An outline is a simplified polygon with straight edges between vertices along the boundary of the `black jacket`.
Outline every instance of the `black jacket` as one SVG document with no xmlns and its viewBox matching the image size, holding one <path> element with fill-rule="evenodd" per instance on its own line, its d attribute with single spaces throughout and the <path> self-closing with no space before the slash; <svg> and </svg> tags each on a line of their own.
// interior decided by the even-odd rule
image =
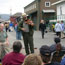
<svg viewBox="0 0 65 65">
<path fill-rule="evenodd" d="M 39 26 L 39 30 L 45 31 L 44 30 L 46 29 L 46 25 L 42 23 L 40 23 Z"/>
</svg>

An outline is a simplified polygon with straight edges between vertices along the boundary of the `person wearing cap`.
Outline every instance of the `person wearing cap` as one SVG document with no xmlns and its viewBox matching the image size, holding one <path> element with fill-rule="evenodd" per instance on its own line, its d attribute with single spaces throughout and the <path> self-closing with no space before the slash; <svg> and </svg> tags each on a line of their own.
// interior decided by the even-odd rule
<svg viewBox="0 0 65 65">
<path fill-rule="evenodd" d="M 24 43 L 26 54 L 27 55 L 31 53 L 29 52 L 34 53 L 34 49 L 33 38 L 33 32 L 34 24 L 29 18 L 28 16 L 28 19 L 26 14 L 22 14 L 23 19 L 24 20 L 20 22 L 18 28 L 19 26 L 19 28 L 22 32 Z"/>
<path fill-rule="evenodd" d="M 55 44 L 52 44 L 50 47 L 51 52 L 57 51 L 56 50 L 56 45 L 61 43 L 61 39 L 59 37 L 55 37 L 54 40 Z M 62 45 L 62 50 L 65 50 L 65 47 L 63 46 Z"/>
<path fill-rule="evenodd" d="M 40 55 L 42 59 L 43 63 L 43 65 L 61 65 L 57 62 L 51 62 L 52 58 L 51 57 L 51 51 L 49 46 L 45 45 L 43 45 L 42 47 L 41 45 L 40 51 Z"/>
</svg>

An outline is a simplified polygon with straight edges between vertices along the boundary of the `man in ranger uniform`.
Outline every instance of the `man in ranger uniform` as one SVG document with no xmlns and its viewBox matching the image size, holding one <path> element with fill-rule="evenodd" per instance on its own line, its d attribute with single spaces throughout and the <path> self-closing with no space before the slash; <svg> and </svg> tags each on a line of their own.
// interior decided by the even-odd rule
<svg viewBox="0 0 65 65">
<path fill-rule="evenodd" d="M 26 55 L 30 54 L 31 53 L 29 52 L 34 53 L 34 49 L 33 38 L 33 30 L 34 24 L 29 18 L 28 20 L 29 16 L 27 19 L 27 17 L 26 13 L 23 13 L 22 15 L 23 19 L 24 20 L 19 23 L 19 28 L 22 32 L 23 37 L 24 41 L 25 51 L 26 51 Z M 30 47 L 30 51 L 29 49 Z"/>
</svg>

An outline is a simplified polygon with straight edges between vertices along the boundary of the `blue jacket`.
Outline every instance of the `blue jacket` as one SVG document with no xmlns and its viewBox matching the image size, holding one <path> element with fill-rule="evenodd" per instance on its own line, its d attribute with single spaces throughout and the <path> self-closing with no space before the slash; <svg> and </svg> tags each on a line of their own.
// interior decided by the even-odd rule
<svg viewBox="0 0 65 65">
<path fill-rule="evenodd" d="M 61 65 L 65 65 L 65 56 L 61 61 Z"/>
</svg>

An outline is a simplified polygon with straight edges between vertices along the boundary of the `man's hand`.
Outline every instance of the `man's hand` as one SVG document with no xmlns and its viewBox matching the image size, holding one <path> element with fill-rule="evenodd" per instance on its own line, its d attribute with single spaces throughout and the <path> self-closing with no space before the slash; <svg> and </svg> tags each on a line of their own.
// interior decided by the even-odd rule
<svg viewBox="0 0 65 65">
<path fill-rule="evenodd" d="M 23 31 L 27 30 L 25 28 L 21 28 L 22 32 Z"/>
<path fill-rule="evenodd" d="M 8 46 L 9 46 L 9 42 L 7 41 L 3 43 L 3 45 Z"/>
<path fill-rule="evenodd" d="M 34 26 L 34 25 L 33 21 L 30 21 L 31 24 L 29 25 L 33 26 Z"/>
<path fill-rule="evenodd" d="M 34 24 L 32 20 L 31 22 L 30 20 L 29 25 L 34 26 Z"/>
<path fill-rule="evenodd" d="M 2 45 L 1 41 L 0 43 L 0 47 Z"/>
</svg>

